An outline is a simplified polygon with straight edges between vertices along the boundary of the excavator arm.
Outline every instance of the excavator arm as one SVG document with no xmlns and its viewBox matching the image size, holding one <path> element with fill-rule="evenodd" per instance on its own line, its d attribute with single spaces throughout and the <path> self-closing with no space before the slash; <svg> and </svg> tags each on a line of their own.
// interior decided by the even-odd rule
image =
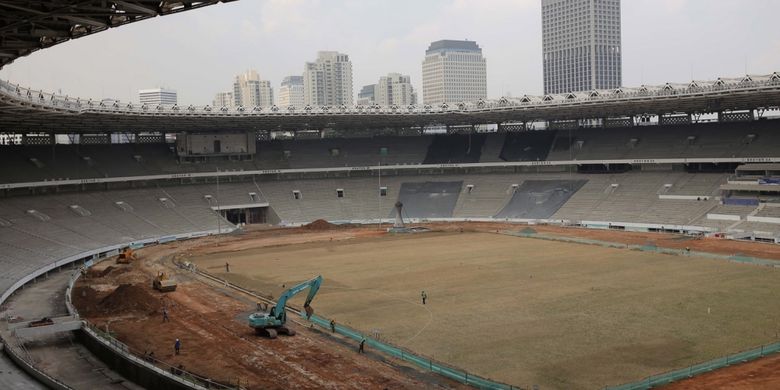
<svg viewBox="0 0 780 390">
<path fill-rule="evenodd" d="M 310 305 L 322 282 L 322 275 L 294 286 L 284 291 L 277 300 L 277 304 L 271 308 L 270 313 L 258 312 L 249 315 L 249 323 L 250 327 L 254 328 L 256 333 L 271 338 L 275 338 L 278 333 L 285 334 L 291 336 L 295 334 L 294 330 L 285 326 L 286 322 L 286 306 L 289 299 L 308 288 L 309 292 L 304 305 L 307 317 L 311 317 L 313 310 Z"/>
<path fill-rule="evenodd" d="M 309 292 L 304 305 L 306 311 L 308 316 L 312 315 L 310 306 L 311 302 L 318 291 L 322 282 L 322 276 L 318 276 L 315 278 L 304 282 L 292 287 L 281 294 L 273 311 L 275 317 L 283 323 L 284 322 L 285 310 L 287 302 L 289 299 L 303 291 L 307 288 L 309 288 Z"/>
</svg>

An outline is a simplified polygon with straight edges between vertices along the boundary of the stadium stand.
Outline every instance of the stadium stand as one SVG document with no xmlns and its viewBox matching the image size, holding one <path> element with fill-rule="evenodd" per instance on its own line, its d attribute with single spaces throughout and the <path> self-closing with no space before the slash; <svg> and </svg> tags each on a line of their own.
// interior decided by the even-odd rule
<svg viewBox="0 0 780 390">
<path fill-rule="evenodd" d="M 677 158 L 681 157 L 692 158 L 703 157 L 713 158 L 770 156 L 774 151 L 772 145 L 777 145 L 780 140 L 777 129 L 780 125 L 777 121 L 768 120 L 748 123 L 706 123 L 691 125 L 657 126 L 640 126 L 628 128 L 580 129 L 573 131 L 558 131 L 552 150 L 546 160 L 568 160 L 572 157 L 579 160 L 612 159 Z"/>
<path fill-rule="evenodd" d="M 765 157 L 776 153 L 774 145 L 780 144 L 780 120 L 749 123 L 708 123 L 684 126 L 665 126 L 547 131 L 528 131 L 516 133 L 496 134 L 416 136 L 386 136 L 367 138 L 332 138 L 308 140 L 258 141 L 256 157 L 251 160 L 221 159 L 186 161 L 177 158 L 171 144 L 156 144 L 50 145 L 0 145 L 0 163 L 7 168 L 0 171 L 0 183 L 67 179 L 74 179 L 223 171 L 242 171 L 272 169 L 373 166 L 378 164 L 389 165 L 404 165 L 520 161 L 565 161 L 572 160 L 749 157 Z"/>
<path fill-rule="evenodd" d="M 453 213 L 453 217 L 462 218 L 483 218 L 496 215 L 512 197 L 514 193 L 512 185 L 518 184 L 522 181 L 510 175 L 472 175 L 464 177 L 464 188 L 459 197 Z"/>
<path fill-rule="evenodd" d="M 499 158 L 504 161 L 542 161 L 546 160 L 556 135 L 556 131 L 528 131 L 516 133 L 507 133 Z"/>
<path fill-rule="evenodd" d="M 703 196 L 713 196 L 718 194 L 720 185 L 726 182 L 726 178 L 723 174 L 703 173 L 694 173 L 685 175 L 678 175 L 677 180 L 664 183 L 660 193 L 668 195 Z M 672 185 L 667 187 L 668 183 Z"/>
<path fill-rule="evenodd" d="M 430 144 L 423 163 L 428 164 L 463 163 L 475 163 L 480 161 L 483 146 L 487 136 L 484 134 L 456 134 L 454 135 L 436 135 Z"/>
<path fill-rule="evenodd" d="M 463 185 L 463 181 L 437 181 L 415 182 L 408 181 L 401 184 L 398 200 L 404 204 L 404 217 L 415 218 L 451 218 L 453 213 Z"/>
<path fill-rule="evenodd" d="M 480 162 L 484 163 L 505 161 L 500 158 L 501 151 L 503 148 L 507 134 L 501 133 L 488 133 L 482 148 L 482 152 L 480 158 Z"/>
<path fill-rule="evenodd" d="M 526 180 L 520 186 L 515 189 L 512 197 L 509 201 L 494 217 L 498 219 L 547 219 L 558 211 L 564 203 L 587 182 L 584 180 L 572 180 L 568 181 L 558 180 Z"/>
</svg>

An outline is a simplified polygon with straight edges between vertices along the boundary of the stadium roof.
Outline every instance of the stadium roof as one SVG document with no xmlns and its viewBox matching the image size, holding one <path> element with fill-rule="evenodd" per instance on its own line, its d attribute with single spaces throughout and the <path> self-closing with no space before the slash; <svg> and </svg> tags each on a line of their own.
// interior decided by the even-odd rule
<svg viewBox="0 0 780 390">
<path fill-rule="evenodd" d="M 651 87 L 623 88 L 556 95 L 531 96 L 472 102 L 451 102 L 439 105 L 393 106 L 252 107 L 160 106 L 134 105 L 106 99 L 85 99 L 32 90 L 7 82 L 0 81 L 0 133 L 75 133 L 294 130 L 334 128 L 340 130 L 438 125 L 470 125 L 548 120 L 553 121 L 598 118 L 615 118 L 647 114 L 700 113 L 767 108 L 771 109 L 780 106 L 780 75 L 775 74 L 664 85 Z M 32 1 L 10 0 L 0 2 L 0 67 L 36 50 L 131 22 L 233 0 L 176 1 L 164 0 L 46 0 Z M 442 40 L 431 44 L 430 51 L 452 46 L 463 49 L 479 49 L 475 42 Z"/>
<path fill-rule="evenodd" d="M 35 51 L 111 28 L 161 15 L 166 15 L 232 0 L 173 1 L 169 0 L 41 0 L 34 1 L 17 0 L 0 1 L 0 68 L 12 62 L 18 57 L 25 56 Z"/>
<path fill-rule="evenodd" d="M 204 106 L 153 106 L 77 98 L 27 89 L 7 82 L 0 82 L 0 132 L 13 133 L 35 132 L 72 133 L 215 131 L 296 130 L 333 128 L 339 130 L 437 125 L 466 125 L 523 122 L 539 120 L 571 120 L 593 118 L 616 118 L 646 114 L 703 113 L 760 109 L 777 109 L 780 105 L 780 75 L 774 74 L 674 85 L 670 84 L 653 87 L 625 88 L 558 95 L 532 96 L 466 103 L 397 107 L 364 106 L 314 107 L 240 107 L 233 109 Z"/>
</svg>

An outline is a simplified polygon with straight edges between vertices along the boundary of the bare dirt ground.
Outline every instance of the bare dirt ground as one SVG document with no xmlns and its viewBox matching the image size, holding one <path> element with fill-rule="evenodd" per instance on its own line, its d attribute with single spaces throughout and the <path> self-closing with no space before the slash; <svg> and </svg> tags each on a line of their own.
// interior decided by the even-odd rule
<svg viewBox="0 0 780 390">
<path fill-rule="evenodd" d="M 185 271 L 173 273 L 179 287 L 175 292 L 161 293 L 151 289 L 152 275 L 161 270 L 171 272 L 163 261 L 178 252 L 185 252 L 197 245 L 214 245 L 214 239 L 204 240 L 162 245 L 138 251 L 142 259 L 131 265 L 117 265 L 111 260 L 98 264 L 76 286 L 73 293 L 73 301 L 82 316 L 103 329 L 107 329 L 139 355 L 154 351 L 155 358 L 171 366 L 182 365 L 184 369 L 225 384 L 239 385 L 251 389 L 312 389 L 329 388 L 378 389 L 457 388 L 461 386 L 434 375 L 422 373 L 373 353 L 358 355 L 354 343 L 301 325 L 291 324 L 298 334 L 293 337 L 282 336 L 273 340 L 257 337 L 245 321 L 254 304 L 251 300 L 219 286 L 206 284 Z M 175 355 L 173 348 L 176 337 L 182 341 L 181 355 Z M 170 322 L 163 322 L 162 307 L 169 311 Z M 289 236 L 280 242 L 295 243 L 295 236 Z"/>
<path fill-rule="evenodd" d="M 186 250 L 186 256 L 200 267 L 243 286 L 276 296 L 286 285 L 322 274 L 326 280 L 314 303 L 318 313 L 369 333 L 379 331 L 382 338 L 473 372 L 524 387 L 540 384 L 543 388 L 595 388 L 627 382 L 777 340 L 780 318 L 780 274 L 775 269 L 693 257 L 682 257 L 488 234 L 505 229 L 523 230 L 525 226 L 505 224 L 469 223 L 427 225 L 441 232 L 401 236 L 387 236 L 378 227 L 273 229 L 202 241 L 203 245 Z M 670 234 L 615 232 L 532 225 L 537 232 L 635 244 L 780 259 L 780 246 L 713 239 L 696 239 Z M 430 300 L 424 307 L 420 301 L 420 290 L 426 290 Z M 231 273 L 224 272 L 225 261 L 231 264 Z"/>
<path fill-rule="evenodd" d="M 663 389 L 670 390 L 774 390 L 780 388 L 780 355 L 773 355 L 745 364 L 741 364 L 718 370 L 699 376 L 668 385 Z"/>
</svg>

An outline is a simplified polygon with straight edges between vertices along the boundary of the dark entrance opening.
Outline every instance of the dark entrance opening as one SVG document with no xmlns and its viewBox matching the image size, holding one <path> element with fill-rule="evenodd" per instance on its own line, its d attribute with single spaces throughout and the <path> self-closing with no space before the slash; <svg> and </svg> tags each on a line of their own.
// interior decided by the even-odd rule
<svg viewBox="0 0 780 390">
<path fill-rule="evenodd" d="M 263 224 L 268 223 L 268 218 L 267 207 L 257 207 L 253 208 L 241 208 L 222 210 L 222 215 L 230 222 L 234 224 Z"/>
</svg>

